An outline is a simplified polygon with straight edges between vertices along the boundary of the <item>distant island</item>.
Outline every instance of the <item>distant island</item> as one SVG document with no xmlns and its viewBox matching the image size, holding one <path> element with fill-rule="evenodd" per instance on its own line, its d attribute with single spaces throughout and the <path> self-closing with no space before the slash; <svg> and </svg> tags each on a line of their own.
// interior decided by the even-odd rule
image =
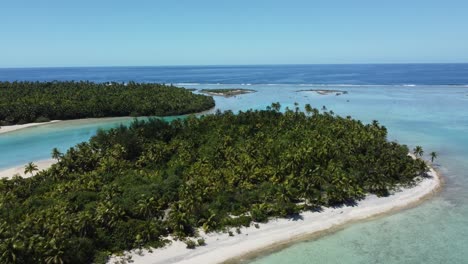
<svg viewBox="0 0 468 264">
<path fill-rule="evenodd" d="M 212 96 L 222 96 L 229 97 L 244 94 L 252 93 L 256 92 L 256 90 L 246 89 L 203 89 L 199 92 Z"/>
<path fill-rule="evenodd" d="M 14 177 L 10 180 L 2 179 L 0 186 L 0 228 L 1 263 L 41 263 L 48 260 L 58 263 L 105 263 L 112 254 L 140 248 L 159 248 L 171 242 L 170 237 L 176 238 L 185 243 L 187 248 L 203 247 L 206 242 L 199 232 L 226 231 L 224 238 L 242 233 L 241 228 L 251 226 L 255 229 L 273 217 L 292 217 L 306 211 L 319 212 L 325 208 L 335 208 L 348 204 L 355 204 L 370 194 L 387 197 L 401 188 L 413 186 L 427 175 L 429 168 L 423 160 L 410 158 L 408 146 L 387 141 L 387 130 L 376 121 L 370 124 L 324 112 L 306 105 L 304 111 L 298 108 L 281 111 L 280 103 L 274 103 L 266 110 L 251 110 L 235 114 L 229 111 L 199 117 L 191 116 L 169 122 L 158 119 L 136 121 L 128 127 L 120 126 L 108 131 L 100 131 L 88 142 L 83 142 L 63 153 L 56 149 L 51 152 L 57 163 L 29 178 Z M 31 163 L 24 170 L 32 175 L 38 167 Z M 165 95 L 172 100 L 170 90 Z"/>
<path fill-rule="evenodd" d="M 318 94 L 323 95 L 334 94 L 338 96 L 339 95 L 343 94 L 347 94 L 349 92 L 341 90 L 337 90 L 319 89 L 308 89 L 306 90 L 298 90 L 295 92 L 316 92 Z"/>
<path fill-rule="evenodd" d="M 52 120 L 64 120 L 84 118 L 134 116 L 163 116 L 189 114 L 207 110 L 215 106 L 213 98 L 208 96 L 195 94 L 186 89 L 162 84 L 140 83 L 131 82 L 127 83 L 119 83 L 113 82 L 103 83 L 63 81 L 55 81 L 53 82 L 0 82 L 0 126 L 30 123 L 46 122 Z"/>
</svg>

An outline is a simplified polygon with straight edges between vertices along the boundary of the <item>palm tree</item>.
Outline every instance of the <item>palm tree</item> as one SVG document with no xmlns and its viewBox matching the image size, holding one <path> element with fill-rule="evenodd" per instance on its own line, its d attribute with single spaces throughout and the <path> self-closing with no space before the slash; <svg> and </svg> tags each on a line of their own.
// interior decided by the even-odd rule
<svg viewBox="0 0 468 264">
<path fill-rule="evenodd" d="M 296 102 L 294 102 L 295 109 L 294 109 L 296 113 L 298 113 L 300 109 L 299 108 L 298 106 L 300 105 Z"/>
<path fill-rule="evenodd" d="M 306 104 L 305 106 L 305 110 L 307 114 L 311 114 L 313 110 L 312 106 L 310 104 Z"/>
<path fill-rule="evenodd" d="M 91 213 L 86 211 L 83 211 L 78 214 L 77 213 L 77 218 L 75 222 L 75 226 L 74 226 L 82 238 L 92 233 L 94 229 L 93 222 L 93 217 Z"/>
<path fill-rule="evenodd" d="M 433 164 L 434 160 L 435 159 L 438 157 L 437 153 L 433 151 L 433 152 L 430 153 L 431 161 Z"/>
<path fill-rule="evenodd" d="M 61 160 L 63 154 L 57 149 L 59 148 L 53 148 L 51 154 L 51 156 L 52 158 L 58 160 L 56 161 L 60 161 L 60 158 Z"/>
<path fill-rule="evenodd" d="M 157 213 L 157 209 L 158 205 L 156 199 L 155 201 L 154 197 L 146 198 L 143 194 L 142 199 L 138 200 L 138 208 L 141 215 L 146 218 L 150 218 L 154 217 Z"/>
<path fill-rule="evenodd" d="M 372 123 L 372 124 L 374 127 L 378 127 L 379 126 L 379 122 L 377 120 L 373 120 Z"/>
<path fill-rule="evenodd" d="M 420 146 L 416 146 L 413 150 L 413 154 L 417 157 L 422 157 L 422 156 L 424 152 L 422 147 Z"/>
<path fill-rule="evenodd" d="M 279 112 L 281 108 L 281 104 L 278 102 L 274 103 L 273 102 L 271 106 L 274 111 Z"/>
<path fill-rule="evenodd" d="M 32 174 L 36 171 L 38 171 L 38 166 L 33 163 L 34 162 L 29 162 L 25 167 L 24 173 L 26 173 L 24 174 L 30 173 L 32 177 L 34 175 Z"/>
<path fill-rule="evenodd" d="M 0 256 L 0 260 L 4 263 L 18 263 L 18 258 L 19 253 L 18 246 L 22 247 L 23 246 L 18 240 L 17 242 L 15 238 L 6 238 L 8 239 L 4 239 L 2 244 L 1 245 L 2 252 Z"/>
</svg>

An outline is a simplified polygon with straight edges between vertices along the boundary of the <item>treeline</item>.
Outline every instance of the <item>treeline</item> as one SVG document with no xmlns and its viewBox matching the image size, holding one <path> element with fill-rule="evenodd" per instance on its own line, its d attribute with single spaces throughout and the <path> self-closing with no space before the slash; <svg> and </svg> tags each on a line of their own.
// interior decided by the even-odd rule
<svg viewBox="0 0 468 264">
<path fill-rule="evenodd" d="M 336 116 L 329 112 L 321 113 L 307 105 L 305 113 L 297 109 L 281 112 L 278 102 L 265 111 L 227 112 L 195 118 L 178 119 L 169 123 L 162 120 L 136 121 L 129 127 L 121 126 L 108 131 L 100 131 L 89 142 L 79 144 L 64 154 L 53 150 L 53 157 L 59 160 L 57 164 L 33 177 L 0 181 L 0 250 L 2 263 L 103 263 L 111 253 L 148 246 L 159 247 L 168 242 L 164 239 L 169 234 L 182 239 L 196 235 L 198 227 L 210 231 L 250 225 L 252 221 L 263 222 L 274 216 L 289 216 L 304 210 L 356 202 L 369 193 L 385 196 L 397 188 L 414 184 L 416 177 L 425 174 L 428 168 L 422 160 L 415 160 L 408 156 L 409 148 L 386 140 L 387 130 L 376 122 L 366 125 L 353 119 Z"/>
<path fill-rule="evenodd" d="M 62 82 L 56 81 L 54 82 L 0 82 L 0 125 L 7 125 L 54 120 L 62 120 L 97 117 L 138 116 L 159 116 L 178 115 L 198 112 L 212 108 L 215 104 L 213 98 L 207 96 L 194 94 L 186 89 L 160 84 L 149 84 L 130 82 L 126 84 L 122 83 L 101 83 L 68 81 Z"/>
</svg>

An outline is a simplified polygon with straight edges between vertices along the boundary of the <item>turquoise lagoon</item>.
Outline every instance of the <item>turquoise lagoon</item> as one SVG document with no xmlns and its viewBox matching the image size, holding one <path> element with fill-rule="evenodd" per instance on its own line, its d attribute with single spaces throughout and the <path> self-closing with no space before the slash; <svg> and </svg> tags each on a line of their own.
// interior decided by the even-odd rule
<svg viewBox="0 0 468 264">
<path fill-rule="evenodd" d="M 351 225 L 330 235 L 308 241 L 297 243 L 267 256 L 262 256 L 249 261 L 256 264 L 285 263 L 460 263 L 468 263 L 468 171 L 468 87 L 452 85 L 448 86 L 430 85 L 311 85 L 217 85 L 185 84 L 186 88 L 244 88 L 253 89 L 258 92 L 228 98 L 216 97 L 216 109 L 224 110 L 243 111 L 250 109 L 264 109 L 273 102 L 280 102 L 283 108 L 294 108 L 295 101 L 302 107 L 307 103 L 319 109 L 325 106 L 339 115 L 345 116 L 349 115 L 366 123 L 376 119 L 389 129 L 389 140 L 394 140 L 407 145 L 411 148 L 417 145 L 423 146 L 426 153 L 435 151 L 440 155 L 435 164 L 445 179 L 445 186 L 439 194 L 417 207 L 384 217 Z M 57 147 L 63 151 L 79 142 L 86 141 L 100 128 L 106 129 L 122 123 L 127 125 L 133 118 L 118 118 L 98 120 L 68 121 L 45 125 L 0 135 L 0 169 L 20 165 L 26 162 L 50 158 L 50 149 Z M 337 89 L 349 92 L 338 96 L 334 94 L 320 95 L 315 92 L 297 92 L 308 89 Z"/>
</svg>

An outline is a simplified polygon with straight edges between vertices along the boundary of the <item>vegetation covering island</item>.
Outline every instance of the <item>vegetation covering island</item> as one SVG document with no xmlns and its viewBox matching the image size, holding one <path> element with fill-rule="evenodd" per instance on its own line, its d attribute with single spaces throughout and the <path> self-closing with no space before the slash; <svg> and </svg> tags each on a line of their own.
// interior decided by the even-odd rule
<svg viewBox="0 0 468 264">
<path fill-rule="evenodd" d="M 304 112 L 298 108 L 281 112 L 279 102 L 265 110 L 234 113 L 229 111 L 197 118 L 193 116 L 168 122 L 158 119 L 136 121 L 128 127 L 122 126 L 106 131 L 100 131 L 88 142 L 79 144 L 63 154 L 54 149 L 53 154 L 58 163 L 30 178 L 17 178 L 0 180 L 0 263 L 104 263 L 110 254 L 142 247 L 160 247 L 166 244 L 168 234 L 183 240 L 197 235 L 197 230 L 201 228 L 207 231 L 225 230 L 267 221 L 271 217 L 292 215 L 302 211 L 357 202 L 368 194 L 384 196 L 401 187 L 412 186 L 428 169 L 423 160 L 410 158 L 407 146 L 387 141 L 387 129 L 376 122 L 365 124 L 353 119 L 336 116 L 329 112 L 321 113 L 307 104 Z M 193 239 L 186 240 L 188 246 L 196 246 Z"/>
<path fill-rule="evenodd" d="M 233 96 L 251 93 L 257 92 L 255 90 L 247 89 L 242 89 L 238 88 L 236 89 L 204 89 L 200 90 L 200 92 L 211 96 L 220 96 L 231 97 Z"/>
<path fill-rule="evenodd" d="M 299 90 L 295 92 L 315 92 L 320 95 L 325 95 L 334 94 L 338 96 L 344 94 L 348 94 L 348 92 L 347 91 L 339 90 L 320 89 L 319 89 L 310 89 L 306 90 Z"/>
<path fill-rule="evenodd" d="M 0 125 L 9 125 L 36 122 L 44 122 L 52 120 L 63 120 L 85 118 L 129 116 L 160 116 L 179 115 L 200 112 L 212 108 L 215 104 L 212 97 L 194 94 L 186 89 L 160 84 L 147 84 L 130 82 L 126 84 L 113 82 L 109 83 L 77 82 L 69 81 L 63 82 L 55 81 L 53 82 L 0 82 Z"/>
</svg>

